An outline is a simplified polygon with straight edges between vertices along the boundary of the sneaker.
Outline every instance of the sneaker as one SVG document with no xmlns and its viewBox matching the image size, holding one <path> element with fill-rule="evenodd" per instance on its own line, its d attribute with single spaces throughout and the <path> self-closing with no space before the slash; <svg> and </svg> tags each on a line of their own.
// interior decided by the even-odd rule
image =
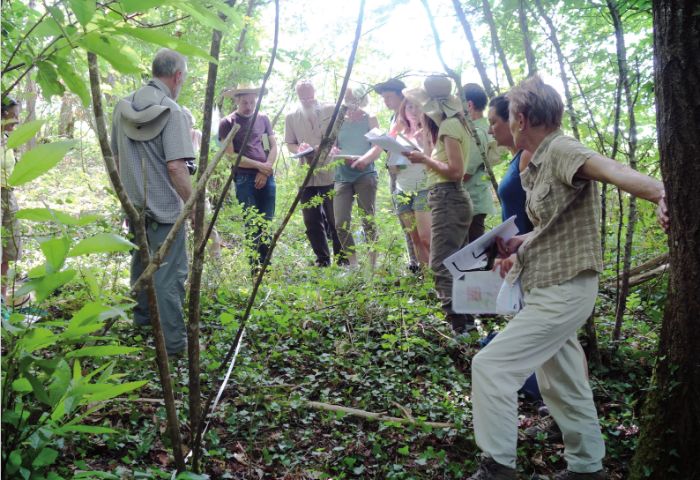
<svg viewBox="0 0 700 480">
<path fill-rule="evenodd" d="M 568 470 L 562 471 L 554 475 L 553 480 L 607 480 L 606 470 L 602 469 L 596 472 L 584 473 L 572 472 Z"/>
<path fill-rule="evenodd" d="M 518 480 L 516 469 L 505 466 L 498 463 L 490 457 L 482 456 L 479 466 L 476 472 L 470 476 L 467 480 Z"/>
</svg>

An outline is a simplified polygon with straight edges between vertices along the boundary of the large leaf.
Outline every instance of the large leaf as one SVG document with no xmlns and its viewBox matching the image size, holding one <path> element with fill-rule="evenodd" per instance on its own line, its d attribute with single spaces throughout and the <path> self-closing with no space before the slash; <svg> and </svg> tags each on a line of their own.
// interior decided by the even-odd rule
<svg viewBox="0 0 700 480">
<path fill-rule="evenodd" d="M 163 31 L 152 29 L 143 29 L 122 27 L 117 29 L 121 33 L 125 34 L 140 40 L 159 45 L 178 51 L 185 55 L 191 55 L 203 58 L 213 63 L 217 63 L 215 59 L 209 55 L 206 51 L 196 46 L 187 43 L 176 38 L 170 34 Z"/>
<path fill-rule="evenodd" d="M 211 9 L 203 3 L 197 2 L 179 2 L 173 6 L 188 13 L 195 19 L 205 26 L 222 31 L 226 31 L 228 27 L 226 23 L 217 15 L 216 11 Z"/>
<path fill-rule="evenodd" d="M 47 264 L 46 273 L 53 273 L 59 271 L 63 265 L 70 246 L 70 239 L 64 236 L 64 237 L 53 238 L 40 242 L 40 247 L 46 258 L 46 266 Z"/>
<path fill-rule="evenodd" d="M 81 241 L 69 252 L 68 256 L 72 257 L 77 256 L 95 253 L 108 253 L 129 251 L 137 246 L 123 237 L 115 234 L 103 233 L 85 239 Z"/>
<path fill-rule="evenodd" d="M 18 125 L 9 136 L 7 142 L 7 148 L 14 149 L 27 142 L 37 134 L 44 122 L 44 120 L 37 120 Z"/>
<path fill-rule="evenodd" d="M 96 0 L 69 0 L 69 4 L 73 12 L 81 25 L 86 26 L 90 21 L 94 15 L 96 10 Z"/>
<path fill-rule="evenodd" d="M 56 66 L 59 74 L 67 87 L 81 99 L 83 106 L 88 106 L 90 102 L 90 93 L 84 80 L 79 75 L 75 67 L 64 60 L 57 60 Z"/>
<path fill-rule="evenodd" d="M 51 63 L 42 61 L 37 63 L 38 71 L 36 79 L 40 86 L 44 96 L 48 101 L 53 96 L 61 96 L 65 90 L 62 84 L 58 80 L 58 76 L 55 68 Z"/>
<path fill-rule="evenodd" d="M 33 279 L 23 285 L 16 293 L 16 295 L 24 295 L 32 291 L 36 291 L 36 300 L 40 302 L 46 299 L 51 293 L 71 280 L 76 275 L 76 271 L 72 269 L 66 270 L 50 274 L 40 278 Z"/>
<path fill-rule="evenodd" d="M 143 71 L 139 65 L 139 60 L 135 52 L 118 39 L 113 39 L 108 36 L 94 32 L 90 32 L 78 41 L 81 46 L 107 60 L 115 69 L 122 73 L 133 74 Z"/>
<path fill-rule="evenodd" d="M 56 221 L 65 225 L 76 226 L 84 226 L 98 220 L 100 216 L 92 214 L 83 216 L 76 218 L 66 213 L 56 210 L 48 208 L 30 208 L 19 210 L 16 214 L 17 219 L 42 222 L 49 222 Z"/>
<path fill-rule="evenodd" d="M 148 382 L 146 379 L 142 381 L 129 382 L 115 385 L 100 385 L 103 387 L 97 392 L 93 393 L 90 397 L 90 402 L 104 401 L 132 391 L 140 388 Z"/>
<path fill-rule="evenodd" d="M 30 353 L 34 351 L 54 344 L 59 338 L 50 330 L 43 328 L 34 328 L 25 336 L 24 336 L 20 342 L 20 348 L 28 353 Z"/>
<path fill-rule="evenodd" d="M 58 455 L 58 451 L 47 447 L 42 450 L 34 459 L 32 462 L 32 467 L 38 468 L 50 465 L 54 463 Z"/>
<path fill-rule="evenodd" d="M 119 4 L 120 3 L 125 13 L 143 12 L 151 8 L 164 5 L 171 3 L 171 0 L 120 0 Z"/>
<path fill-rule="evenodd" d="M 72 432 L 85 433 L 96 434 L 117 433 L 117 431 L 113 429 L 105 427 L 98 426 L 80 425 L 66 425 L 55 430 L 56 433 L 61 434 Z"/>
<path fill-rule="evenodd" d="M 66 358 L 83 357 L 101 357 L 117 355 L 121 355 L 141 350 L 136 347 L 130 347 L 110 345 L 111 346 L 96 346 L 84 347 L 70 352 L 66 354 Z"/>
<path fill-rule="evenodd" d="M 42 175 L 59 163 L 76 142 L 74 141 L 63 141 L 39 145 L 23 155 L 22 159 L 16 165 L 8 181 L 11 186 L 20 186 Z"/>
</svg>

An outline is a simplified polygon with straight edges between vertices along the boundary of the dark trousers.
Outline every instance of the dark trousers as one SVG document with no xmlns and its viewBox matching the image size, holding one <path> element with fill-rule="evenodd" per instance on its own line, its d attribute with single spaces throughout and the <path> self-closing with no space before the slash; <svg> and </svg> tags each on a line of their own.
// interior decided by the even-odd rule
<svg viewBox="0 0 700 480">
<path fill-rule="evenodd" d="M 246 209 L 246 235 L 255 252 L 251 258 L 251 264 L 261 263 L 267 255 L 269 248 L 269 225 L 275 213 L 276 185 L 273 176 L 268 177 L 266 185 L 260 189 L 255 189 L 255 180 L 256 174 L 240 173 L 235 176 L 236 194 L 237 201 Z"/>
<path fill-rule="evenodd" d="M 328 266 L 331 262 L 330 250 L 328 244 L 328 240 L 332 240 L 334 256 L 338 256 L 342 248 L 335 226 L 335 219 L 333 209 L 333 200 L 329 194 L 334 188 L 334 184 L 326 186 L 312 186 L 304 187 L 301 193 L 302 213 L 306 230 L 306 234 L 316 258 L 316 264 L 320 266 Z"/>
<path fill-rule="evenodd" d="M 472 242 L 484 234 L 485 230 L 485 222 L 486 214 L 475 214 L 472 218 L 468 234 L 468 242 Z"/>
<path fill-rule="evenodd" d="M 167 352 L 170 356 L 186 349 L 187 341 L 186 328 L 184 323 L 183 304 L 185 296 L 185 283 L 188 272 L 188 261 L 186 247 L 186 235 L 185 228 L 181 227 L 176 236 L 175 240 L 159 268 L 153 277 L 161 323 Z M 171 229 L 173 224 L 162 224 L 152 221 L 147 221 L 146 230 L 150 252 L 152 256 L 160 248 Z M 134 321 L 137 326 L 145 327 L 151 325 L 146 290 L 142 289 L 137 294 L 137 303 L 134 309 Z M 132 252 L 131 273 L 131 284 L 133 285 L 144 270 L 139 252 L 135 250 Z"/>
</svg>

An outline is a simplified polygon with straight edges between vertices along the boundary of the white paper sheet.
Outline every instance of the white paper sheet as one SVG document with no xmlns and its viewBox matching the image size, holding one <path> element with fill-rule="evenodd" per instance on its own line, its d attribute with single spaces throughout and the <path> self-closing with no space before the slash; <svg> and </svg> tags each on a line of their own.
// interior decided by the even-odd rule
<svg viewBox="0 0 700 480">
<path fill-rule="evenodd" d="M 480 267 L 486 263 L 488 249 L 495 243 L 497 237 L 500 237 L 507 241 L 516 235 L 519 231 L 515 223 L 516 216 L 512 216 L 500 225 L 486 233 L 458 251 L 446 258 L 443 263 L 453 276 L 454 280 L 460 278 L 469 270 Z"/>
<path fill-rule="evenodd" d="M 397 140 L 390 136 L 382 134 L 378 129 L 373 129 L 365 134 L 365 138 L 371 143 L 379 146 L 383 149 L 393 154 L 401 155 L 402 153 L 414 150 L 414 147 L 401 144 Z"/>
<path fill-rule="evenodd" d="M 503 280 L 497 271 L 481 271 L 469 272 L 460 279 L 453 280 L 452 299 L 452 308 L 457 313 L 480 314 L 515 314 L 522 308 L 522 297 L 519 282 L 512 286 Z"/>
</svg>

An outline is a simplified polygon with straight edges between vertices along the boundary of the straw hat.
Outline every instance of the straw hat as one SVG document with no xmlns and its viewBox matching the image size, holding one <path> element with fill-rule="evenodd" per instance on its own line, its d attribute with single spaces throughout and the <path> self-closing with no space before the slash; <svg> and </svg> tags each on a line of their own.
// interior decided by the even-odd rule
<svg viewBox="0 0 700 480">
<path fill-rule="evenodd" d="M 238 85 L 225 91 L 223 94 L 224 97 L 233 98 L 240 95 L 252 94 L 257 95 L 264 95 L 268 93 L 267 87 L 263 90 L 259 87 L 254 86 L 252 83 L 247 82 Z"/>
<path fill-rule="evenodd" d="M 438 125 L 446 118 L 452 117 L 463 112 L 462 104 L 456 96 L 452 94 L 452 82 L 448 77 L 436 75 L 430 75 L 424 80 L 423 87 L 407 89 L 402 90 L 405 98 L 415 104 L 430 118 Z"/>
</svg>

